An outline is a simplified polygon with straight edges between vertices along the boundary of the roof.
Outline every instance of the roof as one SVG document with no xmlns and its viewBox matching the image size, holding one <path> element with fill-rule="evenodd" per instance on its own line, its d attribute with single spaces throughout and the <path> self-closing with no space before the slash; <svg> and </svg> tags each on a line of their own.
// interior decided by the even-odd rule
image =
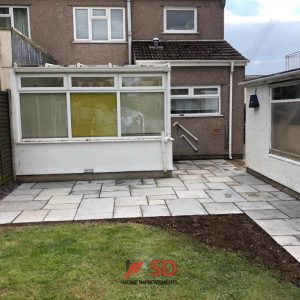
<svg viewBox="0 0 300 300">
<path fill-rule="evenodd" d="M 300 68 L 296 68 L 298 69 L 294 69 L 286 71 L 276 73 L 260 77 L 255 79 L 247 80 L 240 84 L 247 86 L 252 86 L 270 83 L 278 82 L 288 80 L 299 79 L 300 77 Z"/>
<path fill-rule="evenodd" d="M 157 48 L 153 47 L 153 41 L 133 41 L 133 49 L 135 60 L 161 60 L 163 61 L 188 60 L 223 61 L 234 60 L 246 61 L 248 60 L 227 42 L 224 40 L 213 40 L 209 41 L 199 40 L 194 41 L 160 41 L 159 43 L 160 47 Z"/>
</svg>

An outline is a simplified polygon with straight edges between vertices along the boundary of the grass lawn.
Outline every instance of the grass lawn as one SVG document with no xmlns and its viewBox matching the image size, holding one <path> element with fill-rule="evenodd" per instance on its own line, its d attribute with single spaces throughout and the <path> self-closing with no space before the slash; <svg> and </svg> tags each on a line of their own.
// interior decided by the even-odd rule
<svg viewBox="0 0 300 300">
<path fill-rule="evenodd" d="M 181 299 L 300 299 L 300 289 L 288 283 L 281 282 L 276 275 L 248 262 L 235 254 L 212 250 L 183 235 L 168 232 L 152 227 L 139 224 L 98 223 L 88 224 L 75 224 L 36 226 L 13 228 L 6 227 L 0 228 L 0 299 L 7 299 Z M 142 261 L 148 264 L 148 269 L 144 268 L 138 276 L 134 275 L 131 279 L 154 279 L 148 274 L 154 271 L 149 268 L 150 262 L 154 259 L 173 259 L 177 264 L 177 272 L 175 276 L 166 279 L 178 280 L 176 285 L 127 285 L 123 283 L 125 271 L 125 263 L 127 259 L 133 261 Z M 155 279 L 164 280 L 163 276 Z"/>
</svg>

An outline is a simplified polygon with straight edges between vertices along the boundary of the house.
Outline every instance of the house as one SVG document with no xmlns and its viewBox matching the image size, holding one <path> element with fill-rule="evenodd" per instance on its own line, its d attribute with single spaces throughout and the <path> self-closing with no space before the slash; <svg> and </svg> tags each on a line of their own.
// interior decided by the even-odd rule
<svg viewBox="0 0 300 300">
<path fill-rule="evenodd" d="M 125 172 L 154 172 L 169 174 L 172 169 L 172 159 L 225 158 L 241 157 L 243 153 L 244 91 L 238 83 L 243 81 L 247 59 L 224 40 L 224 0 L 193 0 L 189 1 L 173 0 L 101 0 L 93 1 L 65 0 L 57 1 L 35 0 L 0 0 L 0 22 L 2 28 L 13 28 L 30 39 L 53 58 L 57 62 L 45 65 L 11 61 L 17 66 L 12 70 L 11 81 L 4 88 L 12 90 L 15 166 L 17 176 L 25 181 L 28 175 L 41 175 L 90 174 Z M 109 104 L 111 111 L 103 111 L 100 116 L 92 112 L 98 104 L 99 114 L 101 101 L 111 101 L 116 104 Z M 42 114 L 37 121 L 38 102 L 48 102 Z M 53 111 L 47 115 L 49 109 L 50 101 Z M 98 129 L 105 124 L 106 130 Z M 110 95 L 113 90 L 116 96 Z"/>
<path fill-rule="evenodd" d="M 246 163 L 248 172 L 269 182 L 288 193 L 294 197 L 300 199 L 300 102 L 300 68 L 262 77 L 244 82 L 243 84 L 246 88 L 247 109 L 246 112 Z"/>
</svg>

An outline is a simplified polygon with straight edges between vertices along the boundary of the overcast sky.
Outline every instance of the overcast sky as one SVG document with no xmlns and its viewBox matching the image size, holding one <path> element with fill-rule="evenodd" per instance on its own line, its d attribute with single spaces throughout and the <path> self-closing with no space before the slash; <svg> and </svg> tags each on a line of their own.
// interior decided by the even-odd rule
<svg viewBox="0 0 300 300">
<path fill-rule="evenodd" d="M 285 57 L 286 55 L 300 50 L 300 0 L 227 0 L 225 15 L 225 39 L 251 61 L 246 70 L 246 74 L 269 74 L 285 70 Z"/>
</svg>

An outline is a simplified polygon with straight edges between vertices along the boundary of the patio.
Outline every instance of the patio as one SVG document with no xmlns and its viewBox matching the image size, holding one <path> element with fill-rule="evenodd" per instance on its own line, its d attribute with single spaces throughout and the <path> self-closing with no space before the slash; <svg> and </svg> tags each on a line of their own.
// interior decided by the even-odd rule
<svg viewBox="0 0 300 300">
<path fill-rule="evenodd" d="M 300 202 L 295 199 L 247 173 L 229 162 L 224 160 L 200 160 L 196 161 L 175 161 L 173 178 L 153 178 L 145 179 L 88 181 L 33 183 L 24 183 L 6 197 L 0 201 L 0 224 L 10 224 L 94 220 L 100 219 L 195 215 L 224 214 L 240 214 L 245 213 L 300 262 Z"/>
</svg>

